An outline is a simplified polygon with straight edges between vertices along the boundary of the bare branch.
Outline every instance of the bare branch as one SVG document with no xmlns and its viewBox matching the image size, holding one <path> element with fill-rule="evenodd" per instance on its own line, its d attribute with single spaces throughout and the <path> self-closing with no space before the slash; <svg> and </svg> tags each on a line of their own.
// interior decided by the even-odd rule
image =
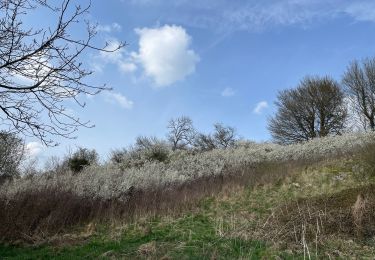
<svg viewBox="0 0 375 260">
<path fill-rule="evenodd" d="M 83 20 L 83 16 L 89 11 L 91 3 L 84 7 L 74 5 L 71 0 L 63 0 L 60 6 L 53 6 L 45 0 L 3 0 L 0 5 L 1 18 L 0 23 L 0 125 L 10 131 L 21 133 L 28 136 L 37 136 L 45 145 L 54 145 L 53 136 L 62 136 L 68 138 L 74 138 L 73 134 L 81 127 L 93 127 L 89 122 L 83 122 L 71 114 L 65 106 L 65 101 L 72 100 L 82 107 L 86 105 L 79 100 L 82 95 L 95 95 L 104 90 L 109 89 L 105 86 L 94 86 L 84 81 L 87 76 L 91 75 L 92 71 L 85 69 L 80 59 L 87 50 L 114 52 L 125 46 L 123 42 L 109 50 L 107 43 L 102 47 L 94 46 L 92 42 L 96 34 L 95 26 Z M 22 21 L 24 16 L 44 8 L 57 18 L 55 26 L 47 28 L 26 28 Z M 79 26 L 85 24 L 86 35 L 79 39 L 72 37 L 70 33 L 74 26 Z"/>
<path fill-rule="evenodd" d="M 342 81 L 346 92 L 351 100 L 357 113 L 360 117 L 364 119 L 363 124 L 364 129 L 366 130 L 367 126 L 373 131 L 375 131 L 375 58 L 363 60 L 362 65 L 357 61 L 352 62 L 345 73 Z"/>
<path fill-rule="evenodd" d="M 169 122 L 168 126 L 169 132 L 167 136 L 168 141 L 170 142 L 172 146 L 172 150 L 181 149 L 185 149 L 190 145 L 191 145 L 195 135 L 195 129 L 194 129 L 192 120 L 188 117 L 186 116 L 182 116 L 175 119 L 171 119 Z"/>
</svg>

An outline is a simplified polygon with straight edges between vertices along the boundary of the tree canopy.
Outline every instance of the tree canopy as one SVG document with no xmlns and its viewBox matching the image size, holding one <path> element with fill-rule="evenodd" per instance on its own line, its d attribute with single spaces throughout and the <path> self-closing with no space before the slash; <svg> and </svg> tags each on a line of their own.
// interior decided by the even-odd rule
<svg viewBox="0 0 375 260">
<path fill-rule="evenodd" d="M 333 134 L 341 134 L 345 126 L 347 112 L 344 100 L 344 94 L 337 82 L 328 77 L 305 77 L 295 89 L 290 89 L 281 91 L 276 102 L 277 110 L 276 115 L 270 119 L 268 128 L 275 141 L 286 144 L 309 140 L 316 137 L 321 137 Z"/>
</svg>

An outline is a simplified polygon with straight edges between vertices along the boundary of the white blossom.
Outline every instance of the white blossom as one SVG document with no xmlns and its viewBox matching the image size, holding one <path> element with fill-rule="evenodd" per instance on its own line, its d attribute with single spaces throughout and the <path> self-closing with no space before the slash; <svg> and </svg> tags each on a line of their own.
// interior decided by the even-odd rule
<svg viewBox="0 0 375 260">
<path fill-rule="evenodd" d="M 204 177 L 223 175 L 228 174 L 224 166 L 241 167 L 246 167 L 264 162 L 280 162 L 304 160 L 317 160 L 355 152 L 370 143 L 375 143 L 375 133 L 350 133 L 340 136 L 319 138 L 303 143 L 285 146 L 269 143 L 258 143 L 242 142 L 235 148 L 231 149 L 215 150 L 194 155 L 187 153 L 176 154 L 169 163 L 153 162 L 147 162 L 140 168 L 130 168 L 123 170 L 114 165 L 96 166 L 89 167 L 79 174 L 74 175 L 70 173 L 50 175 L 46 174 L 32 177 L 24 177 L 2 186 L 0 190 L 0 196 L 11 199 L 21 192 L 37 191 L 49 188 L 55 188 L 71 192 L 79 196 L 97 199 L 126 199 L 126 192 L 132 187 L 141 189 L 163 187 L 170 184 L 174 185 Z"/>
</svg>

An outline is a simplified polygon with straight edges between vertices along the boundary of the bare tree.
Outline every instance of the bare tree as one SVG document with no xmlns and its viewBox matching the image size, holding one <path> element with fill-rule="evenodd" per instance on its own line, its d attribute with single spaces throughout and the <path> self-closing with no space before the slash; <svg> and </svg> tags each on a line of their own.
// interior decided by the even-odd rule
<svg viewBox="0 0 375 260">
<path fill-rule="evenodd" d="M 52 136 L 60 136 L 71 138 L 73 133 L 81 126 L 89 127 L 93 126 L 88 122 L 84 122 L 71 114 L 64 104 L 65 100 L 72 100 L 82 107 L 86 105 L 78 99 L 84 94 L 94 95 L 107 88 L 103 86 L 93 86 L 83 80 L 93 72 L 86 69 L 80 60 L 85 50 L 93 49 L 98 51 L 113 52 L 124 46 L 123 42 L 111 49 L 108 43 L 101 48 L 92 45 L 92 41 L 96 33 L 96 26 L 84 21 L 83 17 L 88 11 L 90 7 L 90 1 L 85 8 L 75 4 L 69 0 L 63 0 L 59 6 L 52 6 L 50 1 L 44 0 L 2 0 L 0 4 L 0 116 L 0 126 L 4 129 L 39 138 L 45 145 L 53 145 Z M 46 10 L 56 17 L 56 23 L 48 28 L 28 28 L 23 22 L 26 16 L 41 10 Z M 80 38 L 76 38 L 71 35 L 72 28 L 79 28 L 84 24 L 85 34 L 80 31 Z"/>
<path fill-rule="evenodd" d="M 191 145 L 194 138 L 195 133 L 195 129 L 194 129 L 192 120 L 188 117 L 186 116 L 182 116 L 175 119 L 171 119 L 167 127 L 169 130 L 167 137 L 168 141 L 170 142 L 172 146 L 172 150 L 180 149 L 184 149 L 188 146 Z"/>
<path fill-rule="evenodd" d="M 365 119 L 361 121 L 365 129 L 370 128 L 373 132 L 375 129 L 375 58 L 363 60 L 362 65 L 357 61 L 352 62 L 344 75 L 342 80 L 345 90 L 353 105 L 360 119 Z"/>
<path fill-rule="evenodd" d="M 6 179 L 8 179 L 18 175 L 19 173 L 19 167 L 21 163 L 24 156 L 25 149 L 23 140 L 17 137 L 16 135 L 2 131 L 0 133 L 0 184 Z"/>
<path fill-rule="evenodd" d="M 321 137 L 333 134 L 341 134 L 345 126 L 347 111 L 344 102 L 344 95 L 337 82 L 329 77 L 307 77 L 301 81 L 298 88 L 281 91 L 278 96 L 278 101 L 275 103 L 278 109 L 276 115 L 270 119 L 268 127 L 272 136 L 277 142 L 286 144 L 309 140 L 316 137 Z"/>
<path fill-rule="evenodd" d="M 200 151 L 209 151 L 217 148 L 216 142 L 215 141 L 211 134 L 205 134 L 199 133 L 195 136 L 193 146 Z"/>
<path fill-rule="evenodd" d="M 237 139 L 237 134 L 235 128 L 229 126 L 225 126 L 220 123 L 214 123 L 214 132 L 211 134 L 204 134 L 200 133 L 195 136 L 194 141 L 194 146 L 198 149 L 202 151 L 207 151 L 215 149 L 224 149 L 229 148 L 235 146 Z"/>
<path fill-rule="evenodd" d="M 224 126 L 224 125 L 220 123 L 215 123 L 214 126 L 215 130 L 213 134 L 213 138 L 215 143 L 218 148 L 227 148 L 232 147 L 234 146 L 237 139 L 237 136 L 235 128 L 228 126 Z"/>
</svg>

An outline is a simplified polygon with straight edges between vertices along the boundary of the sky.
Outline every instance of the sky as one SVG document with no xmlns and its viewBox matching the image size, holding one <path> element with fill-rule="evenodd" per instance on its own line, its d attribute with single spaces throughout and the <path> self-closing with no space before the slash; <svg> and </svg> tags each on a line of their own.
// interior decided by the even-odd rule
<svg viewBox="0 0 375 260">
<path fill-rule="evenodd" d="M 307 75 L 321 76 L 330 75 L 339 82 L 348 64 L 355 59 L 361 59 L 375 56 L 375 0 L 279 0 L 249 1 L 235 0 L 93 0 L 90 12 L 85 18 L 98 25 L 95 43 L 99 45 L 109 42 L 111 47 L 120 42 L 127 42 L 126 47 L 115 53 L 89 51 L 81 57 L 83 64 L 95 72 L 86 80 L 93 84 L 106 84 L 114 90 L 91 97 L 81 97 L 87 105 L 83 110 L 68 102 L 67 106 L 80 118 L 96 124 L 94 128 L 82 128 L 76 133 L 77 139 L 57 139 L 59 146 L 50 148 L 42 146 L 36 139 L 28 138 L 27 145 L 31 156 L 44 160 L 53 155 L 63 155 L 79 146 L 97 150 L 103 159 L 108 158 L 111 150 L 128 146 L 133 143 L 137 136 L 149 136 L 166 137 L 168 119 L 184 115 L 189 116 L 198 130 L 207 133 L 211 131 L 214 123 L 219 122 L 236 128 L 239 135 L 244 138 L 257 141 L 267 141 L 271 138 L 267 128 L 267 121 L 275 112 L 274 103 L 280 90 L 297 86 L 300 80 Z M 25 22 L 47 26 L 55 21 L 54 17 L 46 15 L 42 23 L 39 17 L 32 17 Z M 79 35 L 79 28 L 73 27 L 71 33 Z"/>
</svg>

